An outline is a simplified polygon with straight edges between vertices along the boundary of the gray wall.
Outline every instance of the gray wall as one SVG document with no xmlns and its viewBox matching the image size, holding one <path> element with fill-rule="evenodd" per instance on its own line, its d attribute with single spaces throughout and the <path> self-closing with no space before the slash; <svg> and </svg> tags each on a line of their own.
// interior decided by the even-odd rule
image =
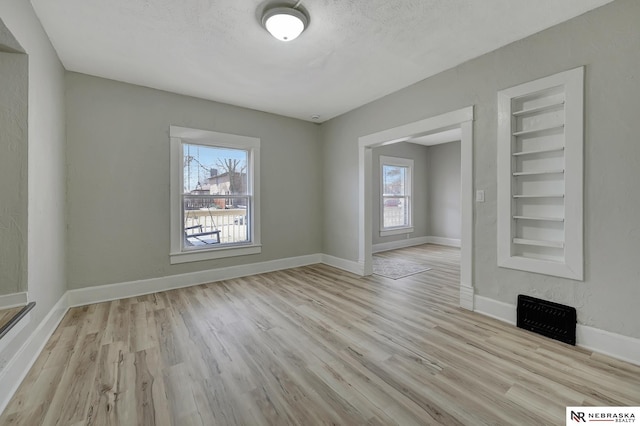
<svg viewBox="0 0 640 426">
<path fill-rule="evenodd" d="M 5 0 L 0 3 L 0 15 L 7 27 L 29 56 L 28 89 L 28 105 L 27 200 L 28 206 L 27 262 L 29 299 L 38 302 L 33 312 L 33 320 L 28 326 L 38 324 L 60 298 L 66 289 L 65 256 L 65 150 L 64 71 L 53 48 L 31 6 L 30 2 L 21 0 Z"/>
<path fill-rule="evenodd" d="M 321 234 L 322 212 L 320 155 L 317 125 L 297 120 L 75 73 L 67 73 L 68 191 L 68 280 L 70 289 L 106 284 L 117 283 L 317 253 L 321 252 Z M 174 125 L 261 138 L 261 202 L 262 254 L 175 265 L 169 265 L 169 125 Z"/>
<path fill-rule="evenodd" d="M 427 147 L 405 142 L 373 148 L 372 154 L 372 243 L 375 244 L 400 240 L 408 238 L 424 237 L 429 235 L 429 201 L 427 188 L 428 182 L 428 170 L 429 160 Z M 414 159 L 413 184 L 413 220 L 414 232 L 409 234 L 403 234 L 384 237 L 380 237 L 380 172 L 379 159 L 380 155 Z"/>
<path fill-rule="evenodd" d="M 474 139 L 474 181 L 476 188 L 486 190 L 486 202 L 475 204 L 474 231 L 474 282 L 478 295 L 515 305 L 517 294 L 525 293 L 577 307 L 579 323 L 628 336 L 640 338 L 640 311 L 636 308 L 640 295 L 640 271 L 639 267 L 640 227 L 637 217 L 640 210 L 640 146 L 637 142 L 640 131 L 640 86 L 639 82 L 640 4 L 637 0 L 618 0 L 603 7 L 463 64 L 330 121 L 322 125 L 324 170 L 323 181 L 325 233 L 323 243 L 324 253 L 354 261 L 358 260 L 358 137 L 475 104 Z M 580 282 L 497 267 L 496 248 L 496 94 L 498 90 L 576 67 L 586 65 L 585 100 L 585 282 Z M 338 211 L 329 207 L 336 205 L 344 207 Z"/>
<path fill-rule="evenodd" d="M 461 232 L 460 179 L 461 164 L 460 141 L 456 141 L 429 147 L 429 169 L 428 180 L 430 236 L 454 239 L 460 239 Z"/>
<path fill-rule="evenodd" d="M 28 80 L 28 56 L 26 54 L 0 52 L 0 201 L 0 295 L 26 291 L 27 283 L 27 218 L 28 130 L 27 126 Z M 0 32 L 0 46 L 10 43 L 1 38 L 6 31 Z M 0 28 L 5 26 L 0 20 Z"/>
</svg>

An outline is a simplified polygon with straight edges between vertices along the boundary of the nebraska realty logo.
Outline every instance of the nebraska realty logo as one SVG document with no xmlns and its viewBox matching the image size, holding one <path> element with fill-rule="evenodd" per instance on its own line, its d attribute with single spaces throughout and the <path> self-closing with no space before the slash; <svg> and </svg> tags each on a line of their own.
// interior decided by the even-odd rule
<svg viewBox="0 0 640 426">
<path fill-rule="evenodd" d="M 636 423 L 636 419 L 640 418 L 640 407 L 566 407 L 566 425 L 574 425 L 594 422 L 603 423 Z M 638 424 L 640 425 L 640 420 Z"/>
</svg>

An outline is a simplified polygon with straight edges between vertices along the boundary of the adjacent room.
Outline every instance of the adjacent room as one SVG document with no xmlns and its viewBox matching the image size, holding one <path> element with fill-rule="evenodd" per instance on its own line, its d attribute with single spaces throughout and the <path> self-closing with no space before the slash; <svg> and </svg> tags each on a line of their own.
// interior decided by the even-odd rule
<svg viewBox="0 0 640 426">
<path fill-rule="evenodd" d="M 640 120 L 640 3 L 636 0 L 567 0 L 513 1 L 413 0 L 293 1 L 5 0 L 0 3 L 0 424 L 31 425 L 119 424 L 197 425 L 328 424 L 561 424 L 599 419 L 606 414 L 640 418 L 640 227 L 636 218 L 640 207 Z"/>
</svg>

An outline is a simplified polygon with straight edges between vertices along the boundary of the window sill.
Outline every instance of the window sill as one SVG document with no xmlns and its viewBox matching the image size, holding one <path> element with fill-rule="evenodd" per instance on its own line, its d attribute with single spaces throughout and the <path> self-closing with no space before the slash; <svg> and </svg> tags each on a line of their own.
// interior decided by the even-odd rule
<svg viewBox="0 0 640 426">
<path fill-rule="evenodd" d="M 205 250 L 197 250 L 186 252 L 170 253 L 170 264 L 176 264 L 192 262 L 209 260 L 240 256 L 257 254 L 261 254 L 261 245 L 241 245 L 243 246 L 227 247 L 222 247 Z"/>
<path fill-rule="evenodd" d="M 381 230 L 380 231 L 380 236 L 383 237 L 397 235 L 404 234 L 408 234 L 414 232 L 414 228 L 412 227 L 403 227 L 399 228 L 392 228 Z"/>
</svg>

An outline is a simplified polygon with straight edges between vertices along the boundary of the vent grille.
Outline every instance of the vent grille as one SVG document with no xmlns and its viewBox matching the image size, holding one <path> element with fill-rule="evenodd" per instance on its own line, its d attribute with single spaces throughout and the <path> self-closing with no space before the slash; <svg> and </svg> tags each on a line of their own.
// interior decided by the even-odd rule
<svg viewBox="0 0 640 426">
<path fill-rule="evenodd" d="M 572 345 L 576 345 L 576 330 L 577 316 L 575 308 L 544 300 L 524 295 L 518 295 L 517 316 L 517 327 L 525 329 Z"/>
</svg>

